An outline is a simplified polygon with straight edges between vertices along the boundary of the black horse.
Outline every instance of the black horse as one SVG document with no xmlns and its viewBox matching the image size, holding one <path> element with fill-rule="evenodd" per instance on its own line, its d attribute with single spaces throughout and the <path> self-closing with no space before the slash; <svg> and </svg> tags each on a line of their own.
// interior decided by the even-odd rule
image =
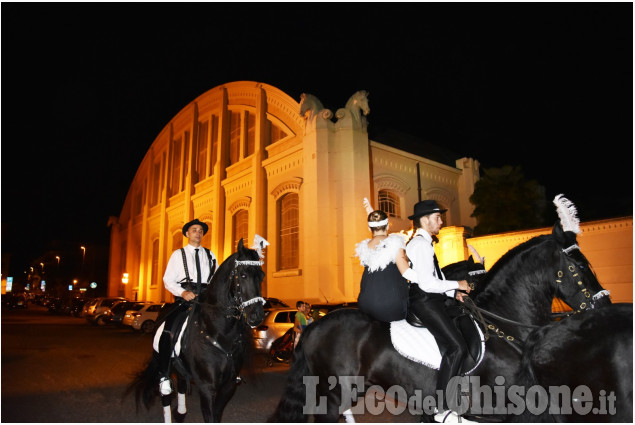
<svg viewBox="0 0 635 425">
<path fill-rule="evenodd" d="M 554 226 L 552 234 L 535 237 L 509 251 L 495 264 L 471 294 L 486 324 L 487 350 L 485 358 L 471 375 L 480 379 L 478 383 L 471 380 L 469 384 L 508 390 L 514 385 L 521 361 L 522 343 L 535 328 L 552 323 L 551 305 L 555 295 L 576 310 L 584 310 L 610 302 L 608 297 L 596 297 L 605 293 L 576 243 L 576 233 L 564 230 L 559 222 Z M 283 396 L 270 420 L 274 422 L 304 422 L 312 413 L 315 421 L 336 422 L 343 412 L 349 412 L 356 395 L 363 395 L 369 386 L 376 385 L 385 389 L 397 385 L 410 402 L 414 396 L 425 403 L 423 419 L 430 420 L 433 410 L 428 398 L 434 396 L 437 371 L 414 362 L 400 355 L 392 345 L 389 324 L 372 320 L 369 316 L 358 310 L 341 310 L 329 314 L 306 329 L 294 354 L 294 360 Z M 458 406 L 469 411 L 465 415 L 487 416 L 492 420 L 508 420 L 507 412 L 489 411 L 484 399 L 472 399 L 472 406 Z M 360 377 L 362 383 L 352 390 L 338 379 L 345 376 Z"/>
<path fill-rule="evenodd" d="M 242 239 L 238 245 L 238 250 L 224 261 L 214 275 L 209 287 L 200 300 L 191 302 L 193 312 L 188 319 L 189 323 L 181 340 L 182 349 L 179 358 L 172 362 L 178 378 L 178 399 L 177 420 L 182 421 L 186 412 L 185 403 L 185 394 L 191 379 L 198 388 L 203 418 L 207 422 L 219 422 L 226 405 L 233 395 L 237 385 L 236 379 L 246 358 L 251 340 L 251 328 L 260 324 L 264 317 L 263 305 L 265 301 L 261 296 L 261 284 L 264 277 L 258 252 L 244 247 Z M 154 397 L 159 396 L 158 363 L 154 355 L 145 369 L 139 373 L 128 389 L 136 391 L 137 405 L 141 398 L 148 409 Z M 171 422 L 171 396 L 162 396 L 165 422 Z"/>
<path fill-rule="evenodd" d="M 631 423 L 633 419 L 633 305 L 629 304 L 614 304 L 582 314 L 575 314 L 534 331 L 527 340 L 517 381 L 527 389 L 535 385 L 545 388 L 566 385 L 565 391 L 577 390 L 578 394 L 586 391 L 584 403 L 561 406 L 553 400 L 538 392 L 543 398 L 540 402 L 548 406 L 538 419 L 542 422 L 608 422 Z M 515 418 L 521 422 L 537 419 L 529 416 L 527 411 Z M 589 393 L 594 396 L 592 400 L 588 398 Z"/>
</svg>

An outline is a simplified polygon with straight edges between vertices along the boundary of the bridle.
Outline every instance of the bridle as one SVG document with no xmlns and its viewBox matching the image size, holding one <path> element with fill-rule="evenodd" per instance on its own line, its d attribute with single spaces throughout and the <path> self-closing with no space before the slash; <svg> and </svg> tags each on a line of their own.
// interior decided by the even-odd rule
<svg viewBox="0 0 635 425">
<path fill-rule="evenodd" d="M 602 290 L 593 295 L 589 292 L 584 283 L 574 264 L 569 264 L 567 267 L 568 271 L 573 279 L 577 281 L 577 286 L 579 290 L 573 297 L 571 304 L 579 307 L 572 312 L 564 314 L 563 317 L 567 317 L 571 315 L 579 313 L 586 310 L 594 309 L 597 303 L 602 297 L 611 295 L 608 290 Z M 565 274 L 564 270 L 559 270 L 557 273 L 555 297 L 561 292 L 560 285 Z M 574 244 L 561 250 L 569 257 L 571 252 L 575 250 L 580 251 L 578 244 Z"/>
<path fill-rule="evenodd" d="M 485 334 L 486 341 L 489 337 L 489 331 L 491 331 L 500 338 L 509 343 L 520 353 L 521 348 L 513 343 L 522 345 L 522 341 L 510 335 L 507 335 L 492 323 L 488 323 L 482 316 L 485 315 L 506 323 L 518 326 L 536 329 L 541 327 L 534 325 L 526 324 L 502 317 L 493 313 L 476 306 L 473 300 L 468 297 L 465 304 L 468 309 L 472 311 L 474 318 L 481 323 L 485 330 Z M 594 309 L 597 303 L 601 298 L 610 294 L 609 290 L 602 290 L 593 295 L 589 292 L 584 283 L 574 264 L 569 264 L 567 268 L 572 278 L 577 280 L 577 284 L 579 291 L 572 297 L 571 304 L 580 307 L 576 310 L 559 316 L 566 317 L 580 313 L 586 310 Z M 560 285 L 565 274 L 561 269 L 557 273 L 555 296 L 557 297 L 560 291 Z M 577 243 L 561 250 L 569 257 L 571 252 L 580 249 Z M 486 272 L 481 270 L 474 272 L 469 272 L 470 276 Z M 474 289 L 472 283 L 470 283 L 471 289 Z"/>
<path fill-rule="evenodd" d="M 246 314 L 244 312 L 245 308 L 254 303 L 260 302 L 264 305 L 266 301 L 263 297 L 257 296 L 243 302 L 243 297 L 241 289 L 240 281 L 238 278 L 238 266 L 261 266 L 265 263 L 261 261 L 241 260 L 243 261 L 236 260 L 232 271 L 230 275 L 230 279 L 232 282 L 235 289 L 232 297 L 231 298 L 232 304 L 228 308 L 229 311 L 226 317 L 229 318 L 233 318 L 238 320 L 245 318 Z"/>
</svg>

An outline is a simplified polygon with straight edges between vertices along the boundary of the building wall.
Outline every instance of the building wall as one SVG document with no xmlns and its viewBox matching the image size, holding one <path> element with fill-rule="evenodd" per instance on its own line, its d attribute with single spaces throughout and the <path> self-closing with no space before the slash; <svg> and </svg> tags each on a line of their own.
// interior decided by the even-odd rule
<svg viewBox="0 0 635 425">
<path fill-rule="evenodd" d="M 111 232 L 109 294 L 154 301 L 171 301 L 173 296 L 163 289 L 162 276 L 171 253 L 187 242 L 180 232 L 184 223 L 196 217 L 208 224 L 211 229 L 202 241 L 223 261 L 235 250 L 234 220 L 237 214 L 247 214 L 247 238 L 249 247 L 255 234 L 261 235 L 272 244 L 266 249 L 264 295 L 292 301 L 299 299 L 324 302 L 352 301 L 357 297 L 362 271 L 354 254 L 355 244 L 369 236 L 361 200 L 366 196 L 377 208 L 379 190 L 389 191 L 399 202 L 399 207 L 391 221 L 391 230 L 406 230 L 411 226 L 407 218 L 418 199 L 417 163 L 419 167 L 422 197 L 435 199 L 448 210 L 445 221 L 450 225 L 472 227 L 470 196 L 478 176 L 478 161 L 462 157 L 454 168 L 368 140 L 366 119 L 349 106 L 333 112 L 312 110 L 304 116 L 300 114 L 300 104 L 278 89 L 262 83 L 241 81 L 218 86 L 201 95 L 176 114 L 155 139 L 136 173 L 119 216 L 110 218 Z M 279 201 L 287 194 L 297 194 L 299 203 L 299 253 L 297 267 L 281 269 Z M 122 284 L 122 273 L 129 273 L 129 283 Z"/>
<path fill-rule="evenodd" d="M 580 223 L 581 232 L 577 238 L 581 251 L 589 261 L 603 287 L 611 292 L 611 298 L 613 302 L 633 302 L 633 221 L 631 217 Z M 487 270 L 510 249 L 536 236 L 551 233 L 551 228 L 540 229 L 517 232 L 511 232 L 466 239 L 464 244 L 472 245 L 485 260 Z M 453 259 L 440 258 L 440 264 L 445 265 L 451 263 Z"/>
</svg>

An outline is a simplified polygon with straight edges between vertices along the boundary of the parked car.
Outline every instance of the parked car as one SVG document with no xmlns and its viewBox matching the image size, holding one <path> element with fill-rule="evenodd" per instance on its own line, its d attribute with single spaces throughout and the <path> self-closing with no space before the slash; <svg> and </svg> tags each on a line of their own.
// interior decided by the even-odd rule
<svg viewBox="0 0 635 425">
<path fill-rule="evenodd" d="M 264 297 L 265 301 L 266 301 L 264 305 L 263 306 L 264 309 L 285 308 L 290 308 L 290 306 L 280 300 L 276 298 L 268 297 Z"/>
<path fill-rule="evenodd" d="M 150 333 L 154 331 L 155 324 L 160 312 L 165 308 L 169 308 L 173 303 L 160 303 L 158 304 L 154 304 L 144 305 L 140 310 L 127 312 L 124 320 L 127 320 L 129 312 L 131 316 L 131 325 L 134 330 L 143 332 L 144 333 Z"/>
<path fill-rule="evenodd" d="M 28 301 L 26 296 L 22 293 L 9 293 L 3 295 L 2 301 L 2 305 L 11 308 L 28 308 Z"/>
<path fill-rule="evenodd" d="M 122 297 L 98 297 L 86 303 L 83 309 L 84 315 L 88 322 L 94 324 L 101 326 L 106 325 L 108 316 L 103 314 L 120 301 L 131 301 Z"/>
<path fill-rule="evenodd" d="M 330 312 L 340 309 L 345 308 L 358 308 L 357 302 L 352 302 L 348 303 L 328 304 L 313 304 L 308 315 L 315 320 L 319 320 L 320 319 Z"/>
<path fill-rule="evenodd" d="M 107 318 L 107 322 L 111 324 L 123 326 L 124 325 L 123 320 L 125 316 L 128 311 L 137 310 L 147 303 L 143 302 L 127 301 L 122 301 L 117 303 L 111 308 L 105 314 Z"/>
<path fill-rule="evenodd" d="M 255 348 L 258 352 L 269 353 L 273 342 L 284 335 L 287 330 L 293 327 L 297 309 L 293 308 L 278 308 L 274 309 L 265 310 L 265 317 L 262 323 L 252 330 L 254 338 Z"/>
</svg>

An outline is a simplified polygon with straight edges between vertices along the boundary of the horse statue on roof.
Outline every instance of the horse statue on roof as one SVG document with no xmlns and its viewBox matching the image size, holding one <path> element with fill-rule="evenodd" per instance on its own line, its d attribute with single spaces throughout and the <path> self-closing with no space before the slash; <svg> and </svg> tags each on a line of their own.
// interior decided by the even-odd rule
<svg viewBox="0 0 635 425">
<path fill-rule="evenodd" d="M 330 119 L 333 115 L 332 111 L 325 108 L 317 97 L 311 94 L 306 93 L 302 93 L 300 99 L 301 97 L 300 106 L 300 115 L 311 121 L 318 115 L 325 119 Z"/>
<path fill-rule="evenodd" d="M 337 110 L 336 117 L 338 120 L 343 118 L 350 114 L 353 120 L 354 126 L 358 127 L 365 128 L 367 123 L 365 118 L 370 112 L 368 101 L 369 92 L 362 90 L 353 94 L 346 103 L 345 107 Z M 361 115 L 362 111 L 364 116 Z"/>
</svg>

